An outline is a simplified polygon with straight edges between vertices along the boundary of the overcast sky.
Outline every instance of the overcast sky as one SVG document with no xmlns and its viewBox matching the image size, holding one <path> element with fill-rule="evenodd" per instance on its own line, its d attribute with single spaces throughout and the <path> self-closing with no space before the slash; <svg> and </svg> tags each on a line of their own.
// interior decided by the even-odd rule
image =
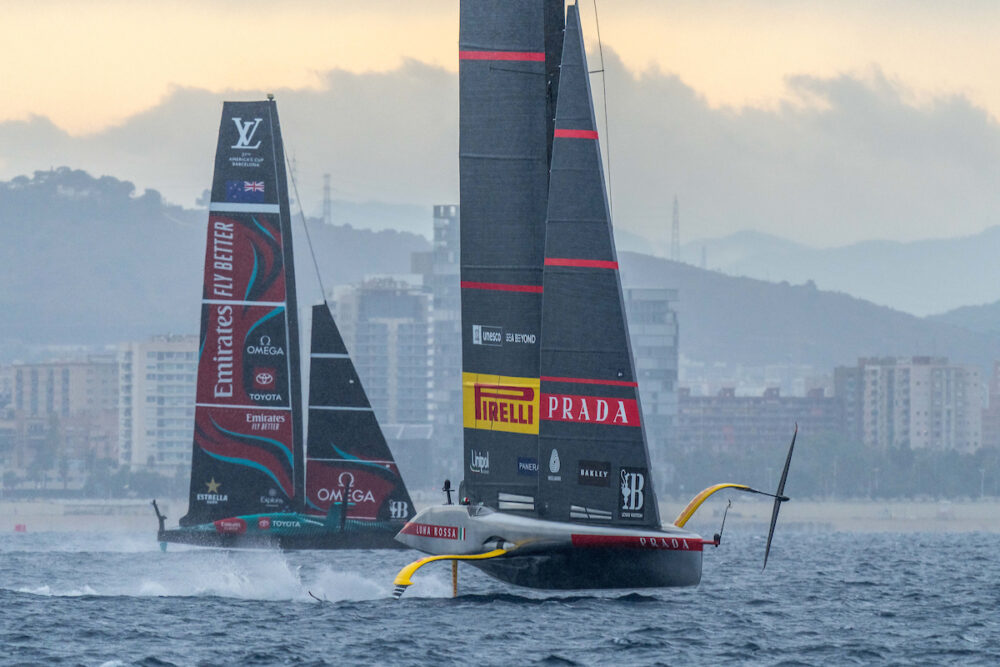
<svg viewBox="0 0 1000 667">
<path fill-rule="evenodd" d="M 1000 88 L 994 83 L 1000 68 L 1000 3 L 983 0 L 928 1 L 692 0 L 598 0 L 610 119 L 601 140 L 610 148 L 616 225 L 658 242 L 666 239 L 672 195 L 680 198 L 684 240 L 752 228 L 816 245 L 835 245 L 868 238 L 910 239 L 973 233 L 1000 221 Z M 430 204 L 457 201 L 457 0 L 274 2 L 0 1 L 0 74 L 6 96 L 0 108 L 0 179 L 64 164 L 158 188 L 170 201 L 190 206 L 208 185 L 222 99 L 253 99 L 274 91 L 303 200 L 318 207 L 324 171 L 332 175 L 336 197 Z M 598 68 L 594 4 L 581 3 L 593 70 Z"/>
</svg>

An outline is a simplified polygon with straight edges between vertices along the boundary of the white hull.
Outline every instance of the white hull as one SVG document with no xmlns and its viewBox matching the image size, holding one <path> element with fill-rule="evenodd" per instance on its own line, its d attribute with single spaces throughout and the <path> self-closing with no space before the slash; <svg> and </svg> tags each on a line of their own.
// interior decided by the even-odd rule
<svg viewBox="0 0 1000 667">
<path fill-rule="evenodd" d="M 499 547 L 509 550 L 504 556 L 470 563 L 497 578 L 516 585 L 547 589 L 586 589 L 691 586 L 700 583 L 704 540 L 698 535 L 673 526 L 657 529 L 643 529 L 540 520 L 474 506 L 446 505 L 428 508 L 418 513 L 395 538 L 409 547 L 434 555 L 454 554 L 461 555 L 482 553 Z"/>
</svg>

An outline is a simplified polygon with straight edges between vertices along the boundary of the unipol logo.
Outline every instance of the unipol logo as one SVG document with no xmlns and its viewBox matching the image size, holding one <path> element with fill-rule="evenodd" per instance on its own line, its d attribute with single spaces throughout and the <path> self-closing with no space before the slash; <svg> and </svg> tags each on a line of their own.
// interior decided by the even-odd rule
<svg viewBox="0 0 1000 667">
<path fill-rule="evenodd" d="M 260 146 L 262 141 L 257 141 L 256 144 L 251 145 L 255 134 L 263 118 L 256 118 L 245 122 L 240 118 L 232 118 L 232 119 L 239 133 L 239 137 L 236 144 L 230 147 L 234 149 L 249 150 L 257 150 Z"/>
<path fill-rule="evenodd" d="M 404 519 L 408 517 L 409 513 L 408 503 L 405 501 L 391 501 L 389 504 L 390 518 L 395 519 Z"/>
<path fill-rule="evenodd" d="M 488 475 L 490 470 L 489 451 L 470 450 L 470 471 L 481 474 Z"/>
<path fill-rule="evenodd" d="M 620 513 L 623 518 L 644 518 L 644 507 L 645 469 L 641 468 L 621 468 L 620 477 L 620 490 L 622 498 Z"/>
</svg>

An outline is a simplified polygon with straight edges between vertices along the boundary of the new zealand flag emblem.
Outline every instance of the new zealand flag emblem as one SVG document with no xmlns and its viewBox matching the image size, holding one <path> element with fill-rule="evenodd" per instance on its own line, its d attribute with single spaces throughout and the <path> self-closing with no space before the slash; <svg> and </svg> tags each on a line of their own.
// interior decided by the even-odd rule
<svg viewBox="0 0 1000 667">
<path fill-rule="evenodd" d="M 263 181 L 226 180 L 226 202 L 253 203 L 265 203 L 265 189 Z"/>
</svg>

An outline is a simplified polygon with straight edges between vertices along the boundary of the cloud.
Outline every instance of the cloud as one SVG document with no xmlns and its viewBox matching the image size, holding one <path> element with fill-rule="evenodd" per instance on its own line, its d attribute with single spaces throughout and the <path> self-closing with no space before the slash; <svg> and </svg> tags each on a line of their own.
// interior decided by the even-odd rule
<svg viewBox="0 0 1000 667">
<path fill-rule="evenodd" d="M 601 138 L 610 141 L 614 212 L 617 227 L 667 248 L 672 196 L 680 198 L 683 239 L 718 236 L 748 227 L 815 245 L 836 245 L 869 238 L 910 239 L 975 233 L 996 222 L 1000 203 L 1000 127 L 986 111 L 961 96 L 923 98 L 876 68 L 829 78 L 801 75 L 787 79 L 790 101 L 771 108 L 716 108 L 676 76 L 654 68 L 629 72 L 613 52 L 604 50 L 611 130 Z M 295 158 L 300 193 L 309 211 L 318 209 L 323 173 L 330 173 L 335 197 L 353 201 L 376 200 L 423 205 L 458 201 L 457 76 L 442 69 L 410 61 L 389 72 L 355 74 L 339 70 L 325 72 L 318 90 L 275 90 L 288 153 Z M 190 206 L 208 185 L 222 100 L 259 98 L 269 91 L 216 93 L 177 87 L 157 106 L 103 132 L 72 138 L 44 118 L 0 124 L 0 178 L 64 164 L 133 181 L 139 188 L 158 188 L 169 201 Z M 600 80 L 594 76 L 594 91 L 600 95 Z"/>
</svg>

